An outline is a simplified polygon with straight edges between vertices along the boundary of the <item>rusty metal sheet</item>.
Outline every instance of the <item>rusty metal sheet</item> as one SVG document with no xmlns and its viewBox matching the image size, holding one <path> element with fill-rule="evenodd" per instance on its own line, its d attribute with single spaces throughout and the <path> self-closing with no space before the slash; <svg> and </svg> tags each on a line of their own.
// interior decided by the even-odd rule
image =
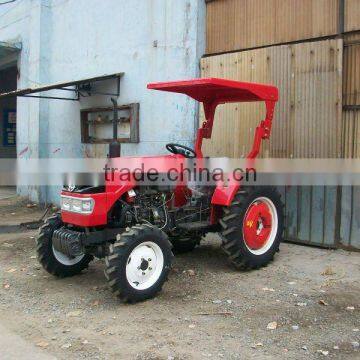
<svg viewBox="0 0 360 360">
<path fill-rule="evenodd" d="M 355 110 L 343 110 L 343 122 L 342 124 L 343 128 L 342 133 L 343 153 L 344 158 L 360 158 L 360 110 L 353 109 Z"/>
<path fill-rule="evenodd" d="M 360 30 L 360 1 L 358 0 L 345 0 L 345 31 L 347 32 L 351 31 Z"/>
<path fill-rule="evenodd" d="M 211 54 L 285 43 L 334 35 L 338 33 L 339 0 L 224 0 L 207 2 L 207 18 L 206 22 L 207 36 L 207 54 Z"/>
<path fill-rule="evenodd" d="M 360 32 L 356 33 L 348 34 L 344 36 L 344 59 L 343 88 L 343 104 L 346 108 L 350 108 L 356 105 L 360 105 Z"/>
<path fill-rule="evenodd" d="M 242 81 L 276 84 L 280 92 L 279 101 L 276 107 L 272 134 L 269 142 L 265 142 L 261 153 L 262 157 L 299 158 L 335 158 L 341 156 L 342 86 L 342 52 L 343 46 L 342 39 L 278 46 L 207 57 L 202 59 L 201 66 L 202 77 L 220 77 Z M 204 153 L 209 156 L 245 157 L 250 148 L 256 126 L 265 113 L 265 108 L 263 104 L 227 104 L 218 108 L 216 114 L 212 139 L 204 141 Z M 202 113 L 199 121 L 203 120 Z M 222 118 L 221 122 L 216 120 Z"/>
</svg>

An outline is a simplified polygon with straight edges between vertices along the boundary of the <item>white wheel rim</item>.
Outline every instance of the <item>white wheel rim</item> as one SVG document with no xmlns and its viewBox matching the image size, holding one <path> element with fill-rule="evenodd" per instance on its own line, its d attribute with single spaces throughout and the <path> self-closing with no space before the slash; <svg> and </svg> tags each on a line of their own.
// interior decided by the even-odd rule
<svg viewBox="0 0 360 360">
<path fill-rule="evenodd" d="M 126 277 L 129 284 L 136 290 L 146 290 L 155 284 L 161 276 L 164 265 L 164 258 L 162 250 L 156 243 L 148 241 L 140 244 L 132 250 L 127 260 L 126 271 Z"/>
<path fill-rule="evenodd" d="M 59 263 L 66 266 L 71 266 L 75 265 L 81 261 L 84 258 L 85 254 L 80 255 L 74 258 L 71 258 L 61 252 L 57 251 L 52 245 L 52 249 L 54 256 Z"/>
<path fill-rule="evenodd" d="M 248 210 L 251 206 L 251 205 L 259 201 L 266 203 L 269 209 L 272 219 L 272 225 L 270 234 L 264 246 L 259 249 L 255 250 L 250 248 L 244 240 L 244 242 L 248 250 L 253 254 L 258 256 L 264 254 L 270 249 L 274 242 L 275 241 L 278 229 L 278 217 L 277 210 L 272 200 L 266 197 L 258 197 L 249 205 Z"/>
</svg>

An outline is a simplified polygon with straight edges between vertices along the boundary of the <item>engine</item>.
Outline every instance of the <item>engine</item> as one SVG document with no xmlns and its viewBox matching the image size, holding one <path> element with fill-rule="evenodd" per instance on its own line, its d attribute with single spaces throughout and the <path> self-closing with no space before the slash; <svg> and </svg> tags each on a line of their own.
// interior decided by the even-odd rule
<svg viewBox="0 0 360 360">
<path fill-rule="evenodd" d="M 210 211 L 210 193 L 205 189 L 191 189 L 191 192 L 187 192 L 183 194 L 187 204 L 181 207 L 174 207 L 174 192 L 167 188 L 162 189 L 151 187 L 141 187 L 131 192 L 128 196 L 128 201 L 121 201 L 115 214 L 116 220 L 116 226 L 121 227 L 129 227 L 138 223 L 148 223 L 156 226 L 166 232 L 172 232 L 181 224 L 199 222 L 208 220 Z"/>
<path fill-rule="evenodd" d="M 167 230 L 171 225 L 169 221 L 169 204 L 171 201 L 171 194 L 167 192 L 160 192 L 155 189 L 145 189 L 145 191 L 138 191 L 134 197 L 134 203 L 132 207 L 133 215 L 137 223 L 143 223 L 143 222 L 152 224 L 163 230 Z"/>
</svg>

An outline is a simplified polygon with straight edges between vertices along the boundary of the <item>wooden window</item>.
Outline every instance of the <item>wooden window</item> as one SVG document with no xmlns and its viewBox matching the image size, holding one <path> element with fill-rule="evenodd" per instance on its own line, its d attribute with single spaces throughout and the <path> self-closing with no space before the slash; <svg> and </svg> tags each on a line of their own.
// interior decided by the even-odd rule
<svg viewBox="0 0 360 360">
<path fill-rule="evenodd" d="M 113 107 L 99 107 L 95 108 L 85 109 L 81 110 L 81 133 L 82 143 L 95 144 L 100 144 L 109 143 L 112 141 L 113 131 Z M 139 106 L 138 102 L 133 104 L 123 105 L 118 106 L 118 141 L 122 143 L 139 143 Z"/>
</svg>

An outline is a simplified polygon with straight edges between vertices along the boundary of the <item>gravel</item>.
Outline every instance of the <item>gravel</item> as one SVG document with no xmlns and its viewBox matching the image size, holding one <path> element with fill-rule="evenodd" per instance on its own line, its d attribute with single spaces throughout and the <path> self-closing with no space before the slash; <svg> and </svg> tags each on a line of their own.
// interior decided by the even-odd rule
<svg viewBox="0 0 360 360">
<path fill-rule="evenodd" d="M 56 279 L 40 268 L 36 259 L 34 239 L 37 231 L 26 231 L 0 235 L 0 325 L 35 346 L 37 350 L 61 359 L 189 359 L 216 358 L 233 359 L 256 358 L 276 359 L 285 357 L 289 359 L 352 358 L 359 357 L 359 344 L 360 254 L 284 244 L 272 263 L 264 269 L 248 272 L 238 272 L 230 266 L 220 248 L 218 239 L 214 236 L 208 236 L 199 248 L 190 253 L 176 257 L 174 263 L 175 270 L 170 273 L 169 280 L 157 298 L 134 305 L 121 304 L 108 290 L 103 275 L 103 261 L 94 261 L 83 274 L 68 279 Z M 29 208 L 21 202 L 13 203 L 8 200 L 0 200 L 0 224 L 36 218 L 41 211 L 35 207 Z M 17 216 L 10 216 L 14 211 Z"/>
</svg>

